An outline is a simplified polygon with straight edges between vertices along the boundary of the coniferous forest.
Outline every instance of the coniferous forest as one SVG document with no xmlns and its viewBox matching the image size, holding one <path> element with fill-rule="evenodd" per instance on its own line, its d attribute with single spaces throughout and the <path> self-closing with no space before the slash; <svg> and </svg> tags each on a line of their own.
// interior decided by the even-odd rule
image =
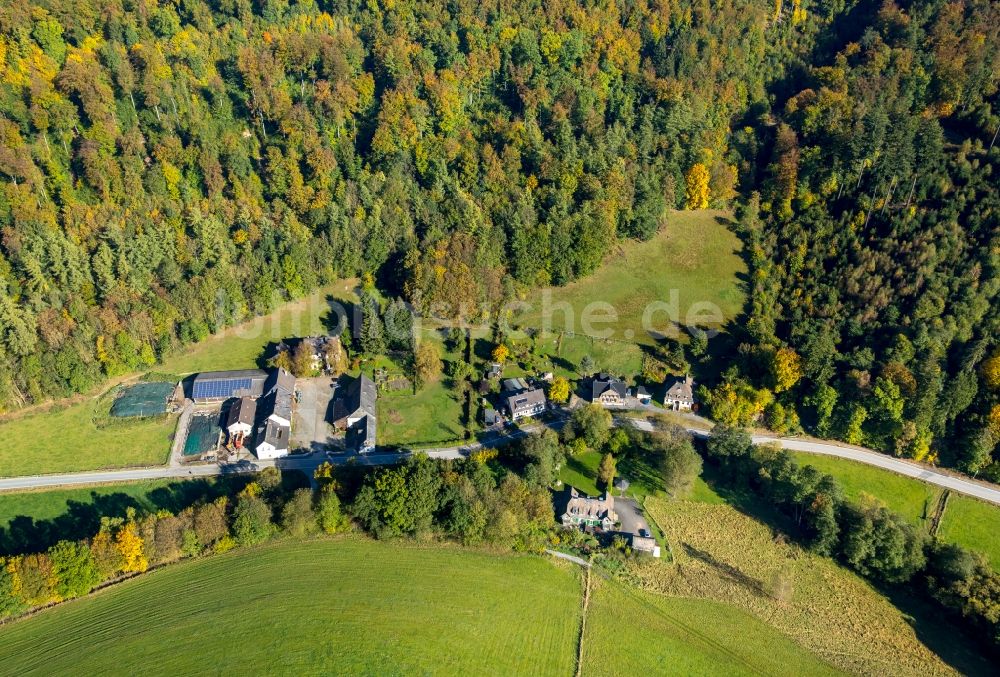
<svg viewBox="0 0 1000 677">
<path fill-rule="evenodd" d="M 1000 5 L 989 0 L 852 0 L 456 1 L 37 0 L 0 6 L 0 410 L 90 389 L 108 377 L 140 369 L 228 324 L 339 278 L 368 272 L 419 308 L 490 307 L 531 286 L 565 283 L 590 273 L 622 239 L 652 237 L 671 208 L 731 207 L 750 262 L 747 315 L 731 331 L 725 370 L 701 394 L 714 418 L 737 425 L 762 412 L 774 428 L 799 420 L 807 430 L 918 459 L 934 458 L 968 472 L 1000 477 L 1000 148 L 997 142 Z"/>
</svg>

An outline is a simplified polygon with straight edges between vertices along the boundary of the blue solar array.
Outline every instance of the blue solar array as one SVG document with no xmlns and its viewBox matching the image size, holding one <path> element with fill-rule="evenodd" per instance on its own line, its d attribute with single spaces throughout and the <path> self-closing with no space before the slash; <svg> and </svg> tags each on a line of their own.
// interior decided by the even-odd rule
<svg viewBox="0 0 1000 677">
<path fill-rule="evenodd" d="M 223 399 L 231 397 L 238 391 L 243 390 L 249 390 L 252 385 L 252 379 L 248 378 L 236 378 L 230 379 L 194 381 L 192 394 L 194 399 L 213 399 L 218 398 Z"/>
</svg>

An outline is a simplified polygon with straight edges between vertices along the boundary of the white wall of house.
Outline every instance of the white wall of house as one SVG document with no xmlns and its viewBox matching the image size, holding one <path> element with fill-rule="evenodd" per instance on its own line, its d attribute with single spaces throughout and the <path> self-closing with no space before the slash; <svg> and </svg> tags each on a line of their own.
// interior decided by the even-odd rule
<svg viewBox="0 0 1000 677">
<path fill-rule="evenodd" d="M 231 437 L 239 436 L 237 435 L 249 436 L 252 431 L 252 426 L 249 424 L 241 422 L 235 422 L 226 429 Z"/>
<path fill-rule="evenodd" d="M 262 460 L 273 459 L 287 456 L 289 452 L 288 449 L 278 449 L 266 442 L 263 442 L 257 446 L 255 452 L 257 457 Z"/>
<path fill-rule="evenodd" d="M 272 413 L 267 419 L 275 422 L 280 425 L 287 427 L 291 427 L 291 422 L 288 420 L 276 414 Z"/>
</svg>

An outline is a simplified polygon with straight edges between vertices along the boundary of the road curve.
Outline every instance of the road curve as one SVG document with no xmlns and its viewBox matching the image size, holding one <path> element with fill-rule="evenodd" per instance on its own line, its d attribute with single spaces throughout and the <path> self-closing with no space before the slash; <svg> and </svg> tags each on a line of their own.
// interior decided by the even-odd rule
<svg viewBox="0 0 1000 677">
<path fill-rule="evenodd" d="M 897 458 L 867 449 L 824 442 L 759 435 L 753 435 L 752 442 L 758 445 L 776 443 L 786 450 L 838 457 L 878 467 L 898 474 L 927 482 L 963 494 L 1000 505 L 1000 487 L 946 473 L 915 462 Z M 702 438 L 708 437 L 709 433 L 703 430 L 687 428 L 692 435 Z"/>
</svg>

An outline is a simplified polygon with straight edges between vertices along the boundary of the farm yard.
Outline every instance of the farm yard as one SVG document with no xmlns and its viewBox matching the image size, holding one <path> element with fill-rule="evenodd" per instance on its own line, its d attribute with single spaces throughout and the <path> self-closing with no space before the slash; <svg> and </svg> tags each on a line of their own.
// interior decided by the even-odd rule
<svg viewBox="0 0 1000 677">
<path fill-rule="evenodd" d="M 175 565 L 0 629 L 0 674 L 96 674 L 115 673 L 182 674 L 203 671 L 207 664 L 220 674 L 255 673 L 303 674 L 332 671 L 344 674 L 369 673 L 377 660 L 379 674 L 508 674 L 569 675 L 573 671 L 580 617 L 580 584 L 577 570 L 530 556 L 501 556 L 459 549 L 342 539 L 274 543 L 258 548 Z M 519 594 L 511 595 L 511 581 L 516 581 Z"/>
</svg>

